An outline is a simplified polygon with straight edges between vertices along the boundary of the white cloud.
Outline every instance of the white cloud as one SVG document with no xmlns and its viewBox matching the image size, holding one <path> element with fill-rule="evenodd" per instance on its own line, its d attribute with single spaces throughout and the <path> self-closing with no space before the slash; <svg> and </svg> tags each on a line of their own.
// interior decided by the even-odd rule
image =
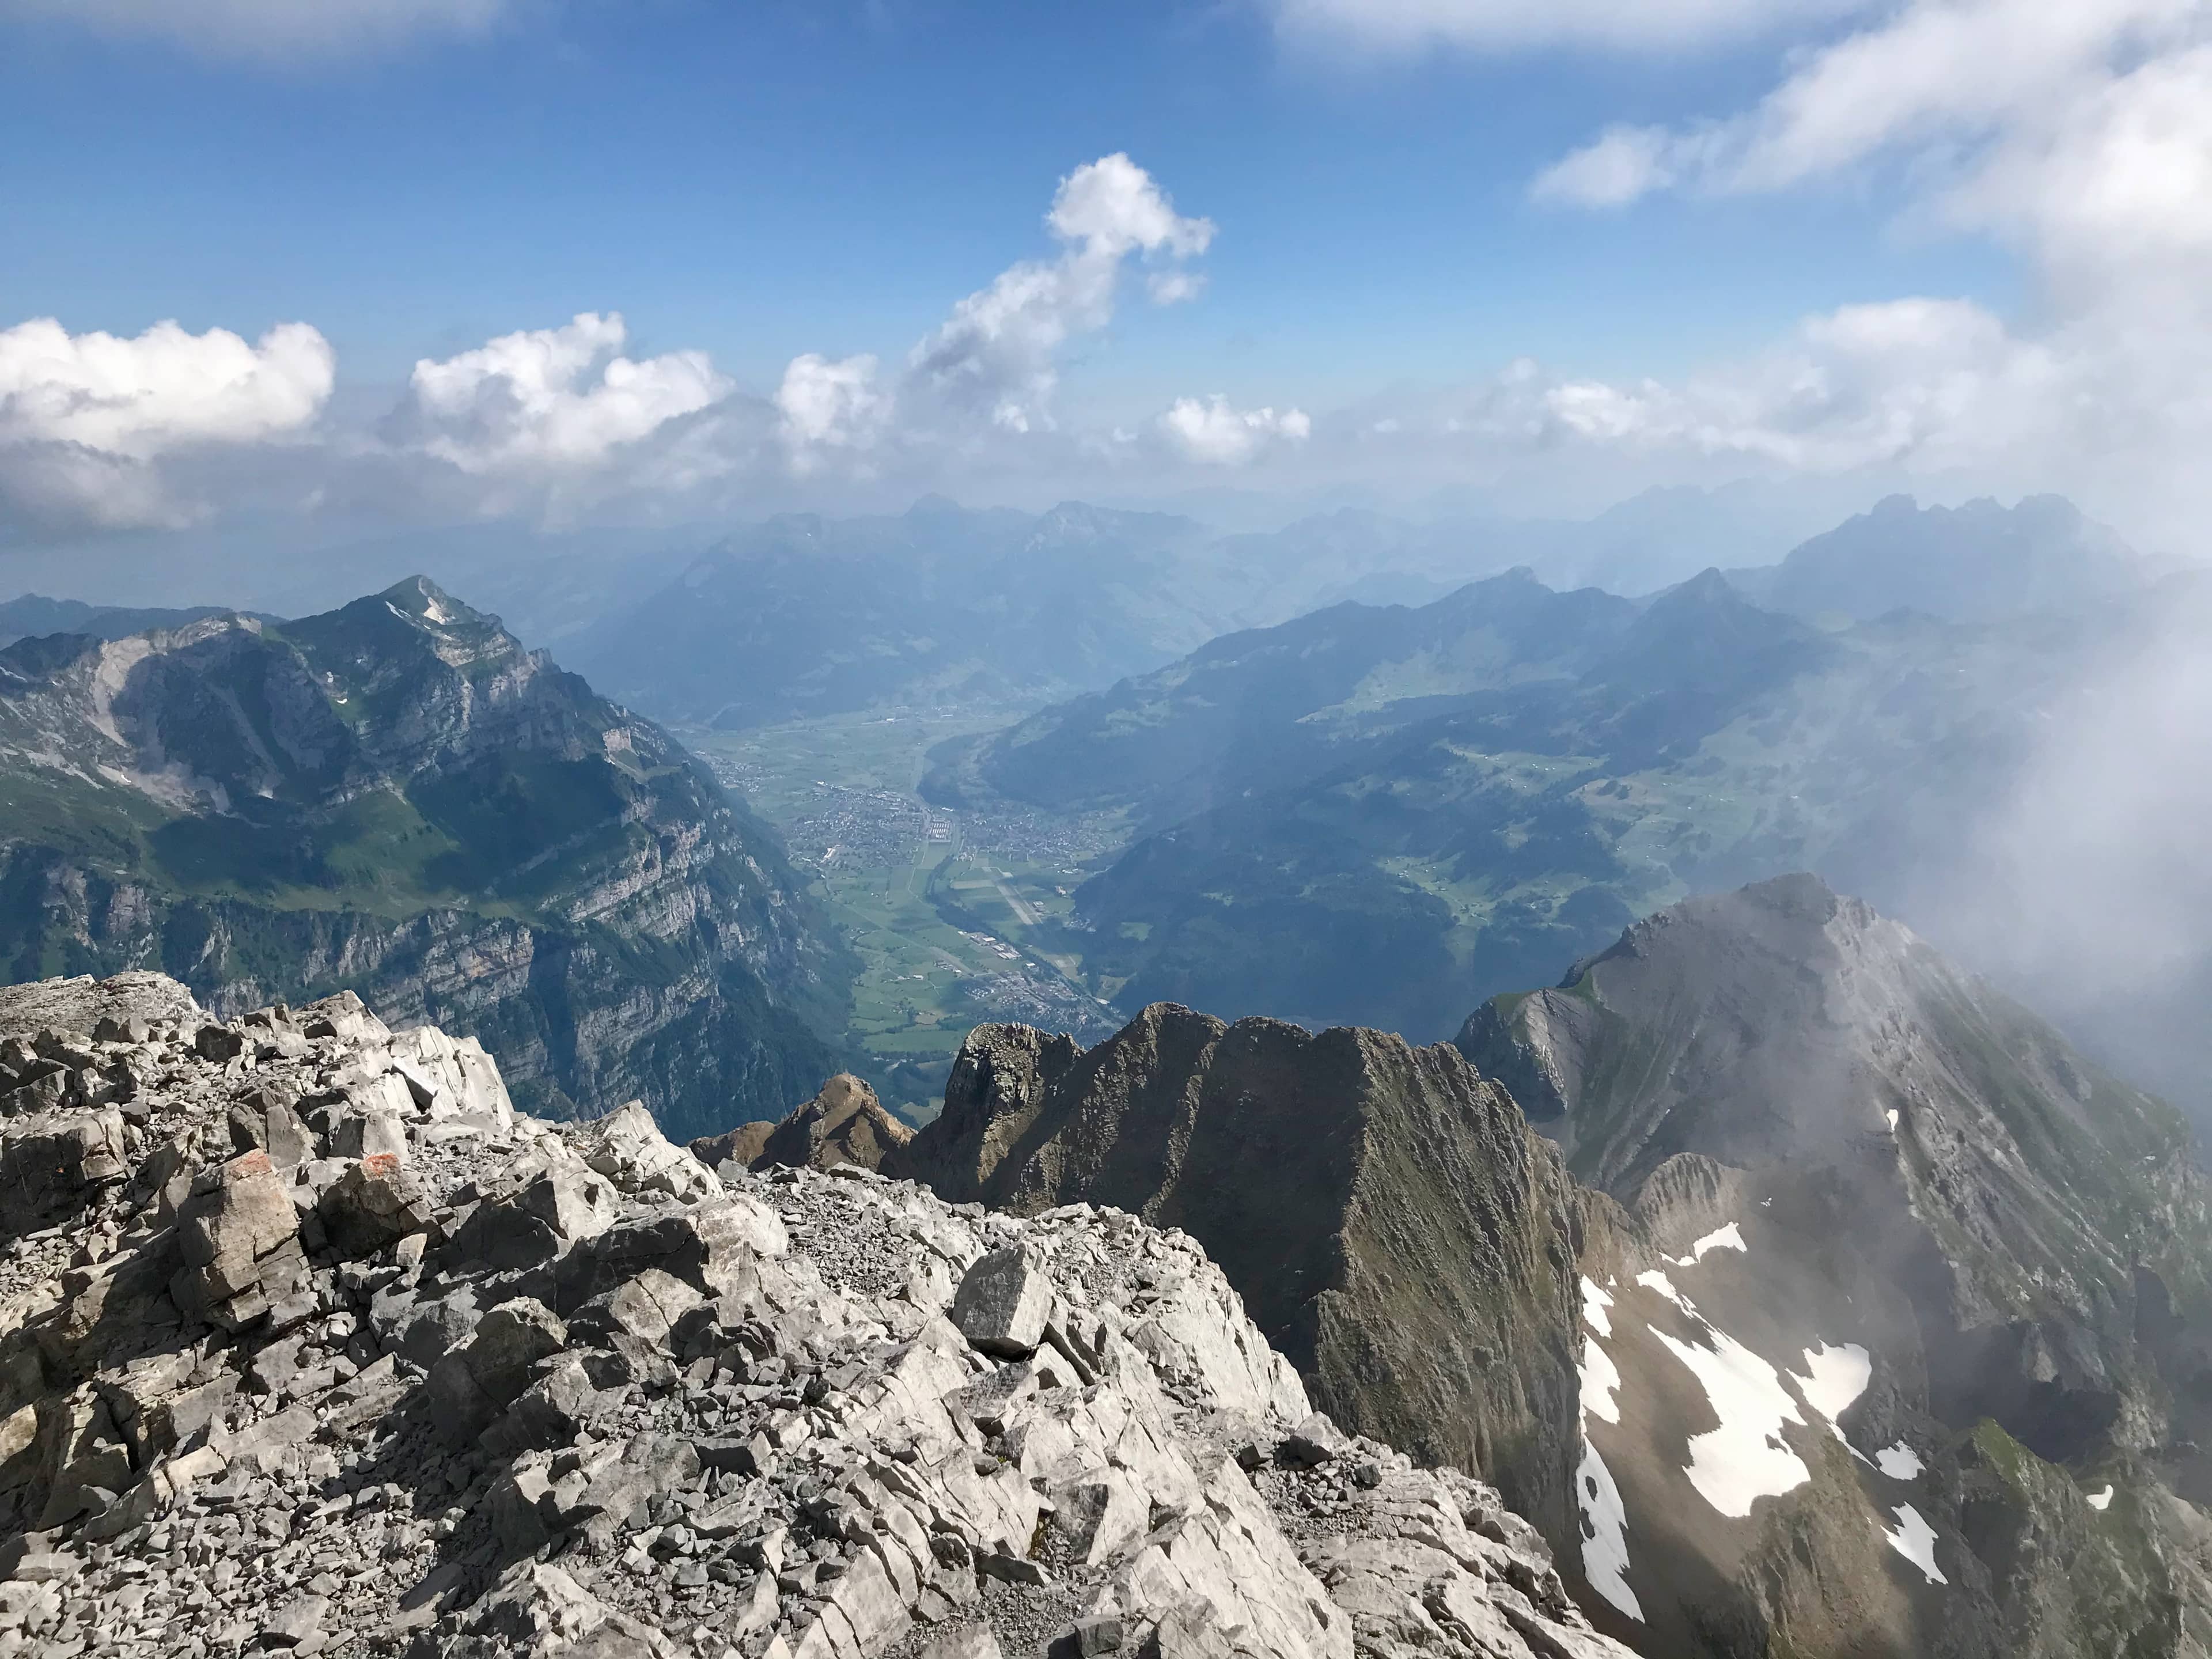
<svg viewBox="0 0 2212 1659">
<path fill-rule="evenodd" d="M 114 35 L 154 37 L 215 56 L 273 60 L 325 57 L 366 50 L 383 50 L 417 36 L 467 37 L 483 33 L 511 9 L 509 0 L 0 0 L 0 17 L 63 20 Z"/>
<path fill-rule="evenodd" d="M 1689 138 L 1672 137 L 1661 129 L 1620 126 L 1607 129 L 1599 138 L 1541 172 L 1530 188 L 1537 199 L 1592 207 L 1620 207 L 1675 183 Z"/>
<path fill-rule="evenodd" d="M 873 445 L 892 412 L 892 398 L 874 387 L 878 362 L 873 356 L 861 355 L 834 361 L 810 352 L 791 361 L 774 399 L 781 419 L 781 432 L 797 471 L 808 471 L 818 464 L 822 449 L 866 449 Z"/>
<path fill-rule="evenodd" d="M 2099 228 L 2136 240 L 2147 227 L 2203 241 L 2212 215 L 2203 189 L 2212 74 L 2203 49 L 2212 33 L 2212 9 L 2195 0 L 1909 0 L 1874 25 L 1794 53 L 1788 74 L 1754 106 L 1732 117 L 1674 128 L 1615 126 L 1538 177 L 1538 196 L 1607 207 L 1675 186 L 1724 193 L 1783 190 L 1884 159 L 1911 162 L 1937 209 L 1960 221 L 2040 234 L 2076 228 L 2083 213 Z"/>
<path fill-rule="evenodd" d="M 1181 216 L 1149 173 L 1118 152 L 1079 167 L 1061 181 L 1045 222 L 1065 248 L 1054 262 L 1024 261 L 1003 271 L 989 286 L 957 301 L 945 322 L 915 348 L 908 378 L 918 392 L 981 416 L 1002 431 L 1022 434 L 1049 427 L 1059 352 L 1072 337 L 1102 331 L 1111 320 L 1122 266 L 1132 257 L 1169 262 L 1170 269 L 1155 272 L 1151 295 L 1158 304 L 1190 299 L 1197 291 L 1196 278 L 1176 264 L 1204 253 L 1216 232 L 1211 220 Z"/>
<path fill-rule="evenodd" d="M 1059 238 L 1079 246 L 1087 254 L 1117 259 L 1133 252 L 1165 252 L 1176 258 L 1194 257 L 1206 252 L 1217 229 L 1210 220 L 1180 216 L 1146 171 L 1133 163 L 1126 154 L 1115 153 L 1080 167 L 1061 181 L 1046 222 Z"/>
<path fill-rule="evenodd" d="M 1993 235 L 2028 256 L 2037 322 L 2024 329 L 1966 301 L 1917 298 L 1850 307 L 1811 321 L 1773 352 L 1674 386 L 1577 384 L 1553 390 L 1549 411 L 1573 434 L 1601 442 L 1741 454 L 1818 471 L 1894 459 L 1917 470 L 1977 467 L 2012 484 L 2130 501 L 2136 523 L 2179 532 L 2212 505 L 2197 460 L 2212 440 L 2212 4 L 2193 0 L 1906 0 L 1875 23 L 1802 46 L 1765 97 L 1735 115 L 1671 127 L 1613 127 L 1540 173 L 1531 187 L 1539 198 L 1607 209 L 1665 190 L 1738 196 L 1870 180 L 1902 190 L 1905 216 L 1922 227 Z"/>
<path fill-rule="evenodd" d="M 702 351 L 682 350 L 640 360 L 622 355 L 628 331 L 621 314 L 585 313 L 560 328 L 514 332 L 445 361 L 419 360 L 391 429 L 402 442 L 472 474 L 523 474 L 600 466 L 673 421 L 707 409 L 733 389 Z"/>
<path fill-rule="evenodd" d="M 1279 26 L 1286 32 L 1334 45 L 1347 41 L 1387 52 L 1439 46 L 1493 52 L 1556 46 L 1675 52 L 1778 33 L 1871 8 L 1870 0 L 1273 0 Z"/>
<path fill-rule="evenodd" d="M 1155 304 L 1164 306 L 1195 300 L 1204 290 L 1206 281 L 1205 273 L 1176 270 L 1154 272 L 1148 275 L 1146 283 L 1148 295 Z"/>
<path fill-rule="evenodd" d="M 1279 412 L 1271 406 L 1243 410 L 1236 410 L 1218 393 L 1206 399 L 1183 397 L 1158 417 L 1161 428 L 1186 459 L 1205 465 L 1233 465 L 1249 462 L 1275 441 L 1304 441 L 1311 434 L 1311 421 L 1304 412 L 1293 407 Z"/>
<path fill-rule="evenodd" d="M 1543 407 L 1568 433 L 1601 444 L 1680 449 L 1699 455 L 1735 454 L 1806 471 L 1835 472 L 1895 462 L 1932 472 L 1974 465 L 2046 445 L 2094 414 L 2071 381 L 2075 368 L 2047 346 L 2016 339 L 1996 316 L 1967 301 L 1912 299 L 1847 307 L 1806 320 L 1795 339 L 1751 362 L 1719 368 L 1679 386 L 1571 381 L 1544 391 Z"/>
<path fill-rule="evenodd" d="M 71 337 L 56 319 L 39 318 L 0 332 L 0 442 L 51 440 L 142 460 L 190 441 L 247 442 L 296 431 L 313 421 L 331 391 L 335 359 L 322 335 L 306 324 L 280 324 L 254 345 L 223 329 L 193 335 L 173 321 L 159 323 L 132 339 L 95 331 Z"/>
<path fill-rule="evenodd" d="M 190 492 L 175 488 L 159 467 L 165 456 L 293 438 L 313 424 L 331 394 L 334 376 L 334 355 L 319 332 L 303 324 L 280 324 L 253 343 L 220 328 L 194 335 L 169 320 L 129 338 L 97 331 L 71 336 L 56 319 L 38 318 L 0 331 L 0 508 L 46 527 L 156 526 L 187 522 L 200 508 Z"/>
</svg>

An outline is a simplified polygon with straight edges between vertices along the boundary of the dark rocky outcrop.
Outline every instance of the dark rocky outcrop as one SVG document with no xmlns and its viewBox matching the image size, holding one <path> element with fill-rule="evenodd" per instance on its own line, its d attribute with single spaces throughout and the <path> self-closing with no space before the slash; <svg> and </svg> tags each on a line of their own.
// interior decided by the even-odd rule
<svg viewBox="0 0 2212 1659">
<path fill-rule="evenodd" d="M 915 1132 L 884 1109 L 868 1083 L 851 1073 L 839 1073 L 827 1080 L 817 1095 L 780 1121 L 754 1121 L 721 1134 L 693 1140 L 690 1152 L 711 1169 L 728 1161 L 756 1171 L 778 1166 L 831 1170 L 844 1164 L 876 1171 L 908 1144 Z"/>
<path fill-rule="evenodd" d="M 1387 1034 L 1342 1027 L 1315 1035 L 1279 1022 L 1252 1018 L 1229 1025 L 1174 1005 L 1156 1005 L 1093 1049 L 1022 1026 L 984 1025 L 971 1034 L 955 1063 L 942 1112 L 886 1170 L 924 1180 L 946 1197 L 1036 1212 L 1074 1201 L 1109 1204 L 1190 1233 L 1222 1264 L 1264 1332 L 1297 1363 L 1323 1407 L 1342 1420 L 1437 1460 L 1480 1470 L 1553 1539 L 1572 1539 L 1577 1305 L 1575 1263 L 1584 1243 L 1587 1206 L 1550 1146 L 1530 1132 L 1510 1097 L 1445 1045 L 1418 1049 Z"/>
<path fill-rule="evenodd" d="M 1468 1022 L 1458 1048 L 1418 1048 L 1375 1031 L 1219 1020 L 1159 1004 L 1093 1049 L 1021 1026 L 979 1027 L 957 1060 L 941 1115 L 886 1164 L 951 1196 L 1045 1214 L 1073 1203 L 1109 1203 L 1199 1238 L 1331 1413 L 1495 1480 L 1561 1544 L 1591 1616 L 1651 1659 L 2071 1659 L 2088 1652 L 2197 1658 L 2212 1648 L 2204 1468 L 2212 1227 L 2186 1130 L 2172 1110 L 2091 1066 L 2044 1024 L 1869 908 L 1800 877 L 1679 906 L 1638 926 L 1554 990 L 1499 1000 Z M 1526 1092 L 1547 1139 L 1533 1132 L 1498 1079 Z"/>
</svg>

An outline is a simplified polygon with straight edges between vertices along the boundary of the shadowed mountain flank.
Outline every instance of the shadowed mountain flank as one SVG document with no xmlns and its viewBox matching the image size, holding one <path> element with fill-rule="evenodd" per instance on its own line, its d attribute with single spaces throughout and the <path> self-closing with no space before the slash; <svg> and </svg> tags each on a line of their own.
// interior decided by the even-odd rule
<svg viewBox="0 0 2212 1659">
<path fill-rule="evenodd" d="M 1870 908 L 1801 874 L 1682 903 L 1638 923 L 1551 989 L 1496 998 L 1468 1019 L 1458 1045 L 1522 1099 L 1577 1176 L 1630 1205 L 1636 1231 L 1618 1251 L 1586 1251 L 1583 1409 L 1592 1522 L 1611 1516 L 1613 1547 L 1589 1574 L 1649 1654 L 2200 1654 L 2212 1621 L 2202 1559 L 2212 1473 L 2203 1452 L 2212 1392 L 2212 1218 L 2191 1136 L 2176 1110 L 2098 1069 L 2031 1013 Z"/>
<path fill-rule="evenodd" d="M 1224 1024 L 1174 1005 L 1156 1005 L 1096 1048 L 1018 1026 L 981 1026 L 963 1046 L 942 1112 L 886 1170 L 920 1177 L 954 1200 L 978 1200 L 1031 1214 L 1074 1201 L 1109 1205 L 1188 1232 L 1214 1253 L 1264 1332 L 1301 1368 L 1323 1408 L 1369 1433 L 1395 1431 L 1419 1455 L 1482 1470 L 1550 1537 L 1571 1538 L 1577 1256 L 1583 1238 L 1583 1203 L 1552 1147 L 1529 1131 L 1510 1098 L 1447 1046 L 1416 1048 L 1388 1034 L 1341 1027 L 1316 1034 L 1265 1018 Z"/>
</svg>

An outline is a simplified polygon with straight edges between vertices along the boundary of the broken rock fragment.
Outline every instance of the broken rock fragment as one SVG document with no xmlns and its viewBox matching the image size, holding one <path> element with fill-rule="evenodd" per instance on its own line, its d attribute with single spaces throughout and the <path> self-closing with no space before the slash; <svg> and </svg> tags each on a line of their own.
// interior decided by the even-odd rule
<svg viewBox="0 0 2212 1659">
<path fill-rule="evenodd" d="M 994 1251 L 975 1262 L 961 1280 L 951 1310 L 951 1321 L 977 1350 L 1002 1358 L 1024 1358 L 1034 1352 L 1043 1337 L 1053 1296 L 1049 1281 L 1030 1264 L 1018 1247 Z"/>
<path fill-rule="evenodd" d="M 196 1179 L 178 1223 L 178 1241 L 185 1265 L 170 1287 L 179 1307 L 201 1313 L 220 1324 L 234 1329 L 264 1315 L 272 1304 L 298 1289 L 307 1276 L 307 1263 L 298 1239 L 298 1212 L 267 1152 L 257 1148 L 216 1166 Z"/>
</svg>

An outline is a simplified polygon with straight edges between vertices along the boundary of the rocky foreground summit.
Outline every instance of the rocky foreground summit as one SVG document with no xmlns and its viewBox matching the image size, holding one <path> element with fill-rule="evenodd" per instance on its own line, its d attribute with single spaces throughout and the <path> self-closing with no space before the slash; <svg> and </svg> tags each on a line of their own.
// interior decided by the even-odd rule
<svg viewBox="0 0 2212 1659">
<path fill-rule="evenodd" d="M 1122 1653 L 1181 1659 L 1409 1654 L 1589 1659 L 1626 1655 L 1574 1609 L 1539 1539 L 1483 1485 L 1336 1431 L 1194 1241 L 1082 1203 L 1018 1219 L 854 1169 L 714 1170 L 664 1139 L 642 1108 L 561 1126 L 517 1115 L 483 1050 L 428 1027 L 393 1033 L 350 994 L 212 1022 L 173 981 L 136 974 L 0 991 L 0 1653 L 52 1655 L 775 1656 L 779 1659 Z"/>
</svg>

